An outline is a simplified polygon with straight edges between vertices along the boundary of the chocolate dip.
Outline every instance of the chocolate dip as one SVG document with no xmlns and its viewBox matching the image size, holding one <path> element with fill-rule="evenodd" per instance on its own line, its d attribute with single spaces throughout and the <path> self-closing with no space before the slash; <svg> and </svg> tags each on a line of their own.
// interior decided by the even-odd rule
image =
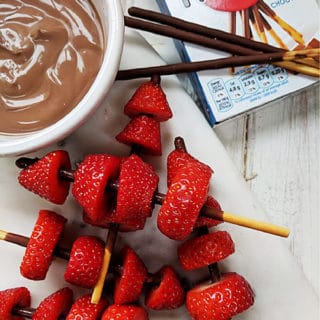
<svg viewBox="0 0 320 320">
<path fill-rule="evenodd" d="M 0 0 L 0 133 L 7 134 L 14 134 L 35 131 L 48 126 L 60 119 L 70 111 L 82 98 L 88 90 L 94 80 L 102 61 L 104 46 L 103 30 L 97 13 L 90 0 Z"/>
</svg>

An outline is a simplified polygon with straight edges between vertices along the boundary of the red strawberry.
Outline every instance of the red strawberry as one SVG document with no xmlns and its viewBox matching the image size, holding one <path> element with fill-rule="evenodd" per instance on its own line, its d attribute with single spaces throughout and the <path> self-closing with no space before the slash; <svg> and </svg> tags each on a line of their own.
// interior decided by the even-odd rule
<svg viewBox="0 0 320 320">
<path fill-rule="evenodd" d="M 131 146 L 135 145 L 140 147 L 141 153 L 150 155 L 161 156 L 162 152 L 161 139 L 160 126 L 159 122 L 145 115 L 134 117 L 127 125 L 115 138 L 120 142 Z"/>
<path fill-rule="evenodd" d="M 192 161 L 198 161 L 188 153 L 182 150 L 172 150 L 174 151 L 170 152 L 167 158 L 167 186 L 169 187 L 171 184 L 176 173 L 182 168 L 184 168 L 186 164 Z"/>
<path fill-rule="evenodd" d="M 146 280 L 147 274 L 147 270 L 143 262 L 133 249 L 129 247 L 124 247 L 121 252 L 122 262 L 122 273 L 120 278 L 116 278 L 115 288 L 114 295 L 114 304 L 124 304 L 134 302 L 138 299 L 142 291 L 144 281 Z"/>
<path fill-rule="evenodd" d="M 26 307 L 30 307 L 31 299 L 29 290 L 25 287 L 18 287 L 16 288 L 12 288 L 1 291 L 0 292 L 0 319 L 7 320 L 23 320 L 24 318 L 25 317 L 16 316 L 12 314 L 13 309 L 16 307 L 24 308 Z"/>
<path fill-rule="evenodd" d="M 254 302 L 254 294 L 248 282 L 241 276 L 236 273 L 227 273 L 222 275 L 221 280 L 215 283 L 204 283 L 199 285 L 187 292 L 186 301 L 186 307 L 192 318 L 196 320 L 227 320 L 249 308 Z"/>
<path fill-rule="evenodd" d="M 160 284 L 156 287 L 152 288 L 150 292 L 147 293 L 145 299 L 145 303 L 147 307 L 155 310 L 172 309 L 178 308 L 184 303 L 185 293 L 183 288 L 178 277 L 172 267 L 168 266 L 164 266 L 158 273 L 161 277 Z"/>
<path fill-rule="evenodd" d="M 180 169 L 185 167 L 187 163 L 191 162 L 195 162 L 207 166 L 200 162 L 188 153 L 182 149 L 178 149 L 172 151 L 167 158 L 167 184 L 169 188 L 173 180 L 175 175 Z M 216 220 L 212 218 L 201 216 L 199 216 L 195 224 L 195 228 L 203 226 L 212 227 L 222 222 L 223 221 Z M 220 211 L 222 211 L 220 206 L 218 202 L 212 197 L 208 195 L 205 205 L 211 208 L 215 208 Z"/>
<path fill-rule="evenodd" d="M 32 320 L 57 320 L 61 316 L 65 316 L 68 312 L 72 304 L 73 300 L 73 292 L 70 288 L 66 287 L 57 291 L 46 298 L 40 303 L 38 307 L 35 311 L 32 317 Z"/>
<path fill-rule="evenodd" d="M 201 215 L 199 215 L 194 227 L 195 228 L 199 228 L 203 226 L 207 226 L 208 228 L 213 227 L 223 222 L 224 221 L 217 220 L 213 218 L 208 217 Z M 205 205 L 206 207 L 215 209 L 220 212 L 222 212 L 221 206 L 220 205 L 216 199 L 211 196 L 208 196 Z"/>
<path fill-rule="evenodd" d="M 104 251 L 104 245 L 102 241 L 98 238 L 94 236 L 79 236 L 74 242 L 71 250 L 70 257 L 64 276 L 65 280 L 72 284 L 86 288 L 90 288 L 94 287 L 98 279 L 102 265 L 103 261 Z"/>
<path fill-rule="evenodd" d="M 114 304 L 114 305 L 109 306 L 103 314 L 101 320 L 148 320 L 149 318 L 147 313 L 145 309 L 141 307 L 133 305 L 118 305 Z"/>
<path fill-rule="evenodd" d="M 115 223 L 125 223 L 128 221 L 135 221 L 135 219 L 141 220 L 151 215 L 153 207 L 152 199 L 157 187 L 159 179 L 152 166 L 144 161 L 138 156 L 134 154 L 122 162 L 118 182 L 119 180 L 119 186 L 117 194 L 117 204 L 115 214 L 113 218 Z"/>
<path fill-rule="evenodd" d="M 21 275 L 29 279 L 36 280 L 44 280 L 49 267 L 52 261 L 53 252 L 56 246 L 59 241 L 64 228 L 64 226 L 67 220 L 63 217 L 54 212 L 46 210 L 41 210 L 39 213 L 38 218 L 35 224 L 29 241 L 27 245 L 23 259 L 20 268 Z"/>
<path fill-rule="evenodd" d="M 63 169 L 70 171 L 71 165 L 68 153 L 62 150 L 57 150 L 48 154 L 31 165 L 21 171 L 18 178 L 19 183 L 24 187 L 29 190 L 49 201 L 56 204 L 62 204 L 67 198 L 69 191 L 70 182 L 64 180 L 59 177 L 59 171 Z"/>
<path fill-rule="evenodd" d="M 95 222 L 101 219 L 105 216 L 109 214 L 113 203 L 113 194 L 105 191 L 107 184 L 109 180 L 117 178 L 119 171 L 121 159 L 114 156 L 103 154 L 97 154 L 95 155 L 87 155 L 84 160 L 79 166 L 74 175 L 74 181 L 72 191 L 74 197 L 84 209 L 92 221 Z"/>
<path fill-rule="evenodd" d="M 190 234 L 193 228 L 202 207 L 205 202 L 209 187 L 212 170 L 207 166 L 197 162 L 187 162 L 185 167 L 179 170 L 176 174 L 169 188 L 163 203 L 159 211 L 157 222 L 159 230 L 170 238 L 176 240 L 183 240 Z"/>
<path fill-rule="evenodd" d="M 76 300 L 72 306 L 66 318 L 66 320 L 93 320 L 100 319 L 102 314 L 108 303 L 106 299 L 100 299 L 99 303 L 95 304 L 91 303 L 91 294 L 87 294 L 87 295 L 81 297 Z"/>
<path fill-rule="evenodd" d="M 257 4 L 258 0 L 249 0 L 235 1 L 215 0 L 208 0 L 204 3 L 213 9 L 218 10 L 229 12 L 234 12 L 239 11 L 239 12 L 243 10 L 253 6 Z"/>
<path fill-rule="evenodd" d="M 166 98 L 166 96 L 162 89 L 160 85 L 150 81 L 149 82 L 143 83 L 136 91 L 132 97 L 124 107 L 124 113 L 132 118 L 142 114 L 152 116 L 155 120 L 160 121 L 166 121 L 172 117 L 172 113 Z"/>
<path fill-rule="evenodd" d="M 193 270 L 199 268 L 204 267 L 219 261 L 231 255 L 235 251 L 234 244 L 228 232 L 224 231 L 218 231 L 214 232 L 189 239 L 183 243 L 179 245 L 178 250 L 178 255 L 179 261 L 182 267 L 186 270 Z"/>
</svg>

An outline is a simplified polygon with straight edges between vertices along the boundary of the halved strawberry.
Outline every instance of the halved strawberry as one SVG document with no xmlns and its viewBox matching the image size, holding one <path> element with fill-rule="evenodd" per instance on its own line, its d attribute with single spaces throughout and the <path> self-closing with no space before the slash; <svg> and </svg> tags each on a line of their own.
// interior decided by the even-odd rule
<svg viewBox="0 0 320 320">
<path fill-rule="evenodd" d="M 147 313 L 145 309 L 141 307 L 134 305 L 118 305 L 114 304 L 109 306 L 103 314 L 101 320 L 148 320 L 149 318 Z"/>
<path fill-rule="evenodd" d="M 113 203 L 113 194 L 110 192 L 106 192 L 106 187 L 109 180 L 117 178 L 119 171 L 121 159 L 117 157 L 105 154 L 97 154 L 93 155 L 87 155 L 74 174 L 74 181 L 72 191 L 74 197 L 83 208 L 93 222 L 100 220 L 105 216 L 109 214 Z"/>
<path fill-rule="evenodd" d="M 243 277 L 236 273 L 227 273 L 222 275 L 221 280 L 215 283 L 204 283 L 199 285 L 187 292 L 186 299 L 186 308 L 193 319 L 198 320 L 228 320 L 232 317 L 242 312 L 254 304 L 254 294 L 248 282 Z"/>
<path fill-rule="evenodd" d="M 113 217 L 114 222 L 119 223 L 127 223 L 127 221 L 132 221 L 144 219 L 151 215 L 153 207 L 153 197 L 158 185 L 159 179 L 152 166 L 144 161 L 138 156 L 133 154 L 122 162 L 118 182 L 119 180 L 119 185 L 117 195 L 117 203 L 115 213 Z"/>
<path fill-rule="evenodd" d="M 124 113 L 132 118 L 142 114 L 152 116 L 155 120 L 160 121 L 166 121 L 172 117 L 172 113 L 170 108 L 165 94 L 159 84 L 149 81 L 141 84 L 132 97 L 124 107 Z"/>
<path fill-rule="evenodd" d="M 178 246 L 178 255 L 179 261 L 182 267 L 186 270 L 193 270 L 199 268 L 204 267 L 224 259 L 230 255 L 235 252 L 234 244 L 228 232 L 224 231 L 218 231 L 188 239 L 183 243 Z"/>
<path fill-rule="evenodd" d="M 180 169 L 185 167 L 187 163 L 191 162 L 195 162 L 206 166 L 206 165 L 202 163 L 188 153 L 182 149 L 176 149 L 169 153 L 167 160 L 167 184 L 169 188 L 176 174 Z M 223 221 L 215 220 L 215 219 L 203 216 L 199 216 L 194 227 L 197 228 L 203 226 L 212 227 L 222 222 Z M 205 205 L 211 208 L 215 208 L 220 211 L 222 211 L 220 206 L 218 202 L 212 196 L 208 196 Z"/>
<path fill-rule="evenodd" d="M 144 115 L 140 115 L 132 119 L 127 125 L 115 138 L 120 142 L 126 144 L 130 146 L 138 146 L 141 153 L 150 155 L 161 156 L 162 152 L 160 126 L 159 122 L 149 117 Z"/>
<path fill-rule="evenodd" d="M 0 319 L 7 320 L 23 320 L 24 317 L 13 315 L 13 311 L 15 307 L 22 308 L 30 307 L 31 299 L 29 290 L 25 287 L 15 287 L 17 288 L 12 288 L 0 291 Z"/>
<path fill-rule="evenodd" d="M 182 150 L 174 150 L 169 153 L 169 154 L 167 158 L 167 184 L 168 188 L 170 186 L 172 182 L 174 177 L 179 170 L 185 168 L 186 164 L 192 161 L 198 161 L 188 153 Z"/>
<path fill-rule="evenodd" d="M 35 311 L 32 317 L 32 320 L 58 320 L 61 316 L 65 316 L 68 312 L 71 307 L 73 300 L 73 292 L 69 287 L 65 287 L 55 292 L 43 300 Z"/>
<path fill-rule="evenodd" d="M 66 320 L 95 320 L 100 319 L 102 314 L 104 310 L 108 304 L 108 302 L 105 298 L 100 299 L 99 303 L 95 304 L 91 303 L 91 294 L 87 294 L 77 299 L 72 306 L 66 318 Z"/>
<path fill-rule="evenodd" d="M 68 153 L 62 150 L 57 150 L 52 152 L 51 152 L 34 163 L 21 171 L 18 177 L 18 181 L 23 187 L 49 201 L 56 204 L 62 204 L 67 198 L 69 191 L 70 182 L 60 178 L 59 175 L 59 171 L 63 169 L 70 171 L 71 165 Z"/>
<path fill-rule="evenodd" d="M 190 234 L 193 228 L 202 207 L 206 200 L 212 171 L 209 166 L 193 161 L 187 163 L 185 167 L 180 169 L 175 175 L 166 195 L 163 203 L 159 211 L 157 222 L 159 230 L 170 238 L 176 240 L 183 240 Z"/>
<path fill-rule="evenodd" d="M 70 257 L 64 276 L 65 280 L 70 283 L 79 286 L 86 288 L 90 288 L 94 287 L 98 279 L 102 265 L 103 261 L 104 251 L 104 245 L 102 241 L 98 238 L 94 236 L 79 236 L 74 242 L 71 250 Z"/>
<path fill-rule="evenodd" d="M 194 228 L 199 228 L 204 226 L 209 227 L 207 228 L 213 227 L 223 222 L 224 221 L 217 220 L 213 218 L 207 217 L 203 215 L 199 215 L 195 224 Z M 220 212 L 222 212 L 221 206 L 217 200 L 211 196 L 208 196 L 204 205 L 204 206 L 215 209 Z"/>
<path fill-rule="evenodd" d="M 41 280 L 45 279 L 47 272 L 52 261 L 53 252 L 56 246 L 59 241 L 64 228 L 64 226 L 67 220 L 57 213 L 47 210 L 40 210 L 37 220 L 35 224 L 29 241 L 28 242 L 22 262 L 20 266 L 20 271 L 21 275 L 29 279 L 36 280 Z"/>
<path fill-rule="evenodd" d="M 146 279 L 147 275 L 147 270 L 143 262 L 137 254 L 131 247 L 126 247 L 121 250 L 122 270 L 121 276 L 116 278 L 115 288 L 114 293 L 114 304 L 125 304 L 137 301 L 142 291 L 143 285 Z"/>
<path fill-rule="evenodd" d="M 175 271 L 171 266 L 164 266 L 156 273 L 156 277 L 158 275 L 161 277 L 160 284 L 152 288 L 146 295 L 145 300 L 145 304 L 148 308 L 156 310 L 170 309 L 174 309 L 180 307 L 184 302 L 185 292 Z"/>
</svg>

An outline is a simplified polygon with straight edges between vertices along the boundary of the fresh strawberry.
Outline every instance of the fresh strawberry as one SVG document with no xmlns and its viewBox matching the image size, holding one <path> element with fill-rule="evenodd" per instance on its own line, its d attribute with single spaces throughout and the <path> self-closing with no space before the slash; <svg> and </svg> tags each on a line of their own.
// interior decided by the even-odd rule
<svg viewBox="0 0 320 320">
<path fill-rule="evenodd" d="M 172 267 L 168 266 L 164 266 L 157 274 L 159 274 L 161 278 L 160 283 L 158 286 L 152 288 L 146 295 L 145 300 L 145 304 L 148 308 L 156 310 L 170 309 L 174 309 L 180 307 L 184 302 L 185 294 L 184 290 L 176 273 Z"/>
<path fill-rule="evenodd" d="M 169 154 L 167 158 L 167 186 L 169 187 L 171 184 L 175 175 L 180 169 L 185 167 L 187 163 L 194 161 L 198 161 L 188 153 L 182 150 L 174 150 L 169 153 Z"/>
<path fill-rule="evenodd" d="M 146 279 L 147 275 L 147 270 L 143 262 L 137 254 L 133 249 L 129 247 L 124 247 L 121 252 L 122 264 L 122 273 L 120 279 L 118 276 L 116 279 L 114 295 L 114 304 L 125 304 L 137 301 L 142 291 L 143 285 Z"/>
<path fill-rule="evenodd" d="M 60 170 L 70 170 L 71 165 L 68 153 L 62 150 L 57 150 L 48 154 L 31 165 L 21 171 L 18 178 L 19 183 L 25 188 L 31 191 L 49 201 L 56 204 L 62 204 L 67 198 L 69 191 L 70 182 L 60 178 L 59 173 Z"/>
<path fill-rule="evenodd" d="M 191 162 L 195 162 L 206 166 L 206 165 L 200 162 L 188 153 L 182 149 L 176 149 L 169 154 L 167 158 L 167 184 L 169 188 L 173 180 L 175 175 L 180 169 L 185 167 L 187 163 Z M 215 219 L 203 216 L 198 216 L 195 226 L 195 228 L 203 226 L 212 227 L 222 222 L 223 221 L 215 220 Z M 222 211 L 220 206 L 218 202 L 213 197 L 209 196 L 208 197 L 205 204 L 207 207 L 214 208 L 220 211 Z"/>
<path fill-rule="evenodd" d="M 117 202 L 115 214 L 113 218 L 115 223 L 125 223 L 128 221 L 135 221 L 135 219 L 141 220 L 151 215 L 153 207 L 153 201 L 152 201 L 155 190 L 156 191 L 159 179 L 152 166 L 144 161 L 138 156 L 134 154 L 122 162 L 118 182 L 119 180 L 119 185 L 117 195 Z"/>
<path fill-rule="evenodd" d="M 132 118 L 142 114 L 152 116 L 155 120 L 160 121 L 166 121 L 172 117 L 172 113 L 165 95 L 160 85 L 150 81 L 141 84 L 132 97 L 124 107 L 124 113 Z"/>
<path fill-rule="evenodd" d="M 29 290 L 25 287 L 19 287 L 15 288 L 12 288 L 0 291 L 0 319 L 5 320 L 23 320 L 24 317 L 17 316 L 12 314 L 13 309 L 16 307 L 23 308 L 30 307 L 31 299 Z"/>
<path fill-rule="evenodd" d="M 28 242 L 22 262 L 20 266 L 20 271 L 21 275 L 29 279 L 36 280 L 44 280 L 47 272 L 52 261 L 53 252 L 56 246 L 59 241 L 64 228 L 64 226 L 67 220 L 63 217 L 54 212 L 46 210 L 41 210 L 39 213 L 38 218 L 35 224 L 29 241 Z"/>
<path fill-rule="evenodd" d="M 73 292 L 69 287 L 64 287 L 49 296 L 43 300 L 35 311 L 32 317 L 32 320 L 57 320 L 62 316 L 66 316 L 71 307 L 73 300 Z"/>
<path fill-rule="evenodd" d="M 221 280 L 215 283 L 204 283 L 199 285 L 187 292 L 186 301 L 186 307 L 192 318 L 196 320 L 228 320 L 232 317 L 242 312 L 254 304 L 254 294 L 248 282 L 241 276 L 236 273 L 227 273 L 222 275 Z"/>
<path fill-rule="evenodd" d="M 95 320 L 100 319 L 102 314 L 104 310 L 108 304 L 107 300 L 103 298 L 96 304 L 91 303 L 91 294 L 87 294 L 77 299 L 72 306 L 66 318 L 66 320 Z"/>
<path fill-rule="evenodd" d="M 149 117 L 144 115 L 140 115 L 132 119 L 127 125 L 115 138 L 120 142 L 126 144 L 130 146 L 138 146 L 141 153 L 151 155 L 157 156 L 161 156 L 162 152 L 160 126 L 159 122 Z"/>
<path fill-rule="evenodd" d="M 193 228 L 202 207 L 206 200 L 212 171 L 209 167 L 200 163 L 192 161 L 188 163 L 176 173 L 166 195 L 163 203 L 159 211 L 157 222 L 159 230 L 170 238 L 176 240 L 183 240 L 190 234 Z"/>
<path fill-rule="evenodd" d="M 133 305 L 119 305 L 113 304 L 115 305 L 110 305 L 103 314 L 101 320 L 148 320 L 149 318 L 147 313 L 145 309 L 141 307 Z"/>
<path fill-rule="evenodd" d="M 71 249 L 70 258 L 64 276 L 65 280 L 70 283 L 79 286 L 86 288 L 90 288 L 94 287 L 98 279 L 102 265 L 103 261 L 104 251 L 104 245 L 102 241 L 98 238 L 94 236 L 79 236 L 74 242 Z"/>
<path fill-rule="evenodd" d="M 201 215 L 199 215 L 195 224 L 194 228 L 199 228 L 205 226 L 209 227 L 207 228 L 213 227 L 223 222 L 224 221 L 217 220 L 213 218 L 208 217 Z M 204 206 L 217 210 L 218 212 L 222 212 L 221 206 L 217 200 L 211 196 L 208 196 Z"/>
<path fill-rule="evenodd" d="M 105 216 L 109 214 L 113 203 L 113 193 L 105 191 L 108 181 L 117 178 L 119 171 L 121 159 L 114 156 L 103 154 L 97 154 L 95 155 L 87 155 L 74 174 L 74 181 L 72 189 L 73 196 L 83 208 L 92 221 L 95 222 L 100 220 Z"/>
<path fill-rule="evenodd" d="M 230 255 L 235 252 L 234 244 L 228 232 L 224 231 L 218 231 L 188 239 L 183 243 L 178 246 L 178 255 L 179 261 L 182 267 L 186 270 L 193 270 L 199 268 L 204 267 L 224 259 Z"/>
</svg>

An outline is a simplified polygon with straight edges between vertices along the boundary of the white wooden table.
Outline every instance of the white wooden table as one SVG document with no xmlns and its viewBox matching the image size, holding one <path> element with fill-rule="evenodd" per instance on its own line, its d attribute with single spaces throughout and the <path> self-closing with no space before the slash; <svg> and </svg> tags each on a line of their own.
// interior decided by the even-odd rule
<svg viewBox="0 0 320 320">
<path fill-rule="evenodd" d="M 289 96 L 279 101 L 271 103 L 266 107 L 251 114 L 218 125 L 214 130 L 226 148 L 238 169 L 244 176 L 261 205 L 269 215 L 271 221 L 277 224 L 287 226 L 291 229 L 291 235 L 286 241 L 288 246 L 319 296 L 319 231 L 320 227 L 319 222 L 319 172 L 320 164 L 319 156 L 320 134 L 319 107 L 319 85 L 315 85 L 298 93 Z"/>
<path fill-rule="evenodd" d="M 319 109 L 319 85 L 317 84 L 299 92 L 268 104 L 265 108 L 218 125 L 213 129 L 223 143 L 235 165 L 247 181 L 257 200 L 268 214 L 271 222 L 291 228 L 291 234 L 286 243 L 298 262 L 319 298 L 320 294 L 319 231 L 320 227 L 319 216 L 319 200 L 320 196 L 319 187 L 319 176 L 320 162 L 319 158 L 320 132 Z M 177 53 L 171 40 L 163 37 L 141 32 L 143 36 L 166 61 L 171 63 L 178 62 Z M 158 10 L 155 0 L 122 0 L 124 11 L 132 5 Z"/>
</svg>

